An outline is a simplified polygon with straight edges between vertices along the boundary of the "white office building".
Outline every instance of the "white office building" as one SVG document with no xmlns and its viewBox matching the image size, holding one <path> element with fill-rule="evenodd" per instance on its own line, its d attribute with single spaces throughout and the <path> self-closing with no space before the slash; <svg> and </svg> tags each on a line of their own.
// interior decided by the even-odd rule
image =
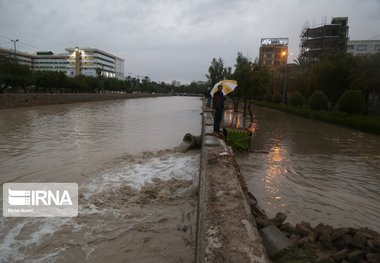
<svg viewBox="0 0 380 263">
<path fill-rule="evenodd" d="M 57 71 L 65 72 L 66 75 L 72 77 L 82 75 L 96 77 L 100 75 L 107 77 L 114 77 L 118 79 L 124 80 L 124 60 L 121 58 L 99 49 L 93 48 L 65 48 L 68 53 L 54 54 L 51 52 L 37 52 L 36 54 L 32 54 L 18 51 L 15 52 L 11 49 L 4 49 L 0 48 L 0 52 L 16 60 L 20 64 L 29 66 L 32 70 Z"/>
<path fill-rule="evenodd" d="M 53 52 L 37 52 L 36 55 L 33 55 L 32 69 L 34 70 L 53 71 L 58 71 L 65 72 L 65 74 L 69 76 L 68 65 L 68 58 L 67 54 L 63 53 L 64 54 L 53 54 Z"/>
<path fill-rule="evenodd" d="M 66 48 L 66 51 L 68 51 L 68 68 L 70 76 L 77 75 L 81 74 L 87 76 L 91 76 L 96 77 L 98 73 L 103 76 L 110 77 L 114 77 L 120 79 L 124 79 L 124 60 L 116 56 L 101 50 L 94 48 Z"/>
</svg>

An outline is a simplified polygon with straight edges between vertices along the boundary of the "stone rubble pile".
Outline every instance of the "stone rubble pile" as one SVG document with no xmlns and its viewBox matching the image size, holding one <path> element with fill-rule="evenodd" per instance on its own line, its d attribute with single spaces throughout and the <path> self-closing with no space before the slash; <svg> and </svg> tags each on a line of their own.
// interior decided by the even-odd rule
<svg viewBox="0 0 380 263">
<path fill-rule="evenodd" d="M 380 263 L 380 234 L 367 228 L 334 228 L 329 225 L 319 224 L 313 228 L 308 222 L 302 222 L 294 226 L 289 223 L 284 223 L 287 217 L 285 213 L 278 212 L 274 218 L 268 218 L 264 210 L 262 210 L 258 204 L 257 200 L 254 196 L 248 189 L 246 183 L 237 163 L 234 159 L 233 161 L 241 185 L 251 209 L 251 212 L 256 221 L 257 227 L 261 233 L 264 228 L 274 225 L 291 241 L 292 246 L 297 246 L 308 245 L 315 250 L 318 257 L 317 263 L 329 260 L 333 262 L 346 263 L 358 262 L 359 263 Z"/>
<path fill-rule="evenodd" d="M 380 263 L 380 234 L 367 228 L 333 228 L 331 225 L 319 224 L 313 228 L 308 222 L 303 222 L 294 226 L 289 223 L 284 223 L 287 216 L 283 213 L 277 213 L 274 218 L 269 219 L 262 210 L 256 208 L 256 222 L 259 229 L 261 229 L 271 225 L 275 225 L 279 229 L 289 238 L 293 245 L 308 245 L 316 250 L 319 260 L 323 260 L 330 259 L 334 262 L 349 263 L 347 262 L 374 263 Z"/>
</svg>

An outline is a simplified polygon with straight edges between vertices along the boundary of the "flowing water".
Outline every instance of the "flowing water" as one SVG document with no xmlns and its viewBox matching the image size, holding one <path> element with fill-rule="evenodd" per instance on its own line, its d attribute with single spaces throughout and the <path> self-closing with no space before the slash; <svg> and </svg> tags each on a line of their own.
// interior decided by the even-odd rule
<svg viewBox="0 0 380 263">
<path fill-rule="evenodd" d="M 336 226 L 359 227 L 368 227 L 380 233 L 380 137 L 375 135 L 318 121 L 310 120 L 270 109 L 255 107 L 254 112 L 252 147 L 252 152 L 248 154 L 239 154 L 237 159 L 250 191 L 254 194 L 262 208 L 272 217 L 278 212 L 285 212 L 288 216 L 287 221 L 294 224 L 303 221 L 307 221 L 315 225 L 321 222 Z"/>
<path fill-rule="evenodd" d="M 201 99 L 192 97 L 161 97 L 71 104 L 0 110 L 0 182 L 74 182 L 79 184 L 79 216 L 75 218 L 5 218 L 1 215 L 0 224 L 0 262 L 153 262 L 192 262 L 194 253 L 196 202 L 194 191 L 199 168 L 199 152 L 191 151 L 185 154 L 175 153 L 172 149 L 180 143 L 184 134 L 188 132 L 198 136 L 201 131 Z"/>
</svg>

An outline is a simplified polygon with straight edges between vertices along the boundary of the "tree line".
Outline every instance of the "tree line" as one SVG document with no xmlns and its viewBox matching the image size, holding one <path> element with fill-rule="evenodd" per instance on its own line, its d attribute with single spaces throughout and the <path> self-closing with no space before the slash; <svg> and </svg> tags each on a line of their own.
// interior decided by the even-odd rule
<svg viewBox="0 0 380 263">
<path fill-rule="evenodd" d="M 81 93 L 99 93 L 106 92 L 129 93 L 137 92 L 138 93 L 169 93 L 173 94 L 177 93 L 198 94 L 202 94 L 206 88 L 205 84 L 193 82 L 189 85 L 184 85 L 176 86 L 163 82 L 158 83 L 153 81 L 147 76 L 141 79 L 128 76 L 123 80 L 104 77 L 98 72 L 97 77 L 80 75 L 75 77 L 68 77 L 63 71 L 38 71 L 32 70 L 27 66 L 17 63 L 12 59 L 8 57 L 0 55 L 0 93 Z"/>
<path fill-rule="evenodd" d="M 233 73 L 231 67 L 225 67 L 223 59 L 213 59 L 206 75 L 211 86 L 223 79 L 235 79 L 238 83 L 236 90 L 230 95 L 237 108 L 239 100 L 248 101 L 254 100 L 291 105 L 297 107 L 309 107 L 317 109 L 343 110 L 350 111 L 346 108 L 356 108 L 355 112 L 347 113 L 366 113 L 370 110 L 380 111 L 379 101 L 380 95 L 380 54 L 370 55 L 363 57 L 356 57 L 346 53 L 336 54 L 327 54 L 316 62 L 300 58 L 276 71 L 260 66 L 256 61 L 252 61 L 241 53 L 238 53 Z M 345 105 L 350 103 L 351 107 Z"/>
</svg>

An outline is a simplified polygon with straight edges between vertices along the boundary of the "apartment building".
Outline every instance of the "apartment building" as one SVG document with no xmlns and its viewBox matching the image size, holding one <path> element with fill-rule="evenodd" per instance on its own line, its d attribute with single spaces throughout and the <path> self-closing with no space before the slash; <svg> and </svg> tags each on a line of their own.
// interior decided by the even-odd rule
<svg viewBox="0 0 380 263">
<path fill-rule="evenodd" d="M 347 53 L 349 53 L 355 56 L 367 56 L 373 54 L 380 53 L 380 40 L 349 40 L 347 44 Z"/>
<path fill-rule="evenodd" d="M 282 68 L 287 64 L 288 54 L 288 42 L 289 42 L 288 38 L 261 38 L 261 44 L 259 58 L 259 65 L 268 67 L 272 70 L 278 70 Z"/>
</svg>

